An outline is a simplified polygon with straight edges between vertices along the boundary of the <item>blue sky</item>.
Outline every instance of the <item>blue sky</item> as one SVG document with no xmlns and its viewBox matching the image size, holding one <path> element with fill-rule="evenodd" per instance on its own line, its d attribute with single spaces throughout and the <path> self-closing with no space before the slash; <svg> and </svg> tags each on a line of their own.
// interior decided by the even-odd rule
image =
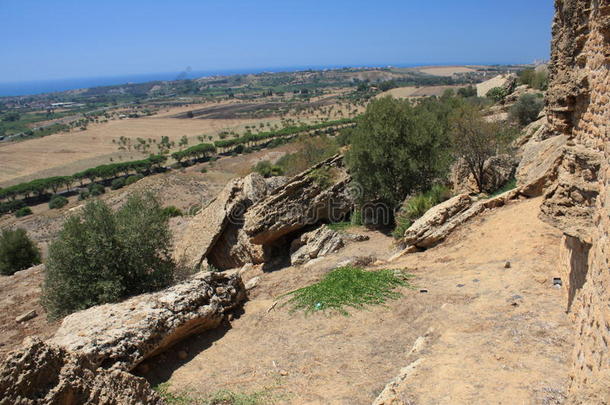
<svg viewBox="0 0 610 405">
<path fill-rule="evenodd" d="M 536 59 L 548 59 L 553 0 L 438 0 L 362 1 L 358 0 L 294 1 L 264 0 L 241 1 L 221 0 L 132 1 L 0 0 L 0 82 L 8 82 L 164 72 L 179 72 L 189 66 L 194 70 L 214 70 L 328 65 L 341 66 L 476 63 L 528 63 Z"/>
</svg>

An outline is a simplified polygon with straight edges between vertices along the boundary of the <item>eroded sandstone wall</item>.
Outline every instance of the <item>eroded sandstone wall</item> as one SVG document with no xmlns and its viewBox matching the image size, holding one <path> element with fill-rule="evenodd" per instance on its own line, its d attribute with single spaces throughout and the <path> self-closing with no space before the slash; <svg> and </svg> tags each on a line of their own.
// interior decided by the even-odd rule
<svg viewBox="0 0 610 405">
<path fill-rule="evenodd" d="M 608 234 L 610 229 L 610 129 L 610 76 L 608 72 L 610 61 L 610 0 L 555 0 L 556 11 L 553 27 L 553 34 L 550 84 L 547 96 L 547 115 L 552 135 L 565 135 L 569 137 L 567 150 L 558 169 L 559 176 L 554 185 L 546 191 L 541 217 L 564 231 L 565 235 L 562 245 L 562 263 L 565 272 L 564 280 L 569 292 L 569 310 L 574 319 L 577 334 L 573 369 L 569 390 L 572 403 L 607 403 L 610 399 L 610 241 Z"/>
</svg>

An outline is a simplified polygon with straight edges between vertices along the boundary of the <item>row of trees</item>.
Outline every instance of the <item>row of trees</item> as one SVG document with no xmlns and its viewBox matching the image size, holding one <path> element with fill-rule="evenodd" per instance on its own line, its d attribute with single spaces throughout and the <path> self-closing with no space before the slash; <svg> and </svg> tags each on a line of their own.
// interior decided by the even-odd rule
<svg viewBox="0 0 610 405">
<path fill-rule="evenodd" d="M 162 155 L 152 155 L 146 159 L 102 165 L 91 168 L 77 173 L 71 176 L 57 176 L 39 179 L 11 186 L 6 188 L 0 189 L 0 200 L 8 199 L 13 200 L 20 196 L 26 198 L 33 196 L 41 197 L 51 191 L 55 194 L 62 186 L 69 190 L 75 182 L 79 181 L 82 185 L 83 180 L 87 179 L 94 183 L 97 179 L 108 180 L 114 178 L 120 175 L 128 175 L 131 173 L 146 173 L 157 168 L 167 160 L 167 157 Z"/>
<path fill-rule="evenodd" d="M 193 160 L 201 159 L 207 156 L 216 152 L 216 148 L 214 144 L 206 143 L 200 143 L 202 144 L 195 145 L 184 150 L 175 152 L 171 154 L 171 157 L 175 159 L 179 163 L 186 159 L 195 159 Z"/>
<path fill-rule="evenodd" d="M 322 123 L 296 126 L 290 126 L 279 130 L 266 132 L 256 133 L 258 134 L 249 133 L 234 139 L 227 139 L 216 141 L 213 143 L 220 151 L 226 151 L 239 145 L 250 146 L 259 142 L 281 137 L 295 135 L 303 132 L 314 131 L 336 126 L 349 124 L 355 122 L 355 120 L 346 118 Z"/>
</svg>

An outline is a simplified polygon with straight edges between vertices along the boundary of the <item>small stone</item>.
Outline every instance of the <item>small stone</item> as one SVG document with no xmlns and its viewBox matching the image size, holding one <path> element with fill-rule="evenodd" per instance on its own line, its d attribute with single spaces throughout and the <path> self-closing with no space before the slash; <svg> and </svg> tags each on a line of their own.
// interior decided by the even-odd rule
<svg viewBox="0 0 610 405">
<path fill-rule="evenodd" d="M 280 370 L 279 374 L 282 376 L 287 376 L 288 374 L 289 373 L 285 370 Z"/>
<path fill-rule="evenodd" d="M 37 316 L 37 312 L 35 310 L 31 310 L 15 318 L 15 321 L 19 323 L 27 321 L 32 319 L 36 317 Z"/>
<path fill-rule="evenodd" d="M 234 317 L 235 316 L 231 313 L 232 314 L 228 314 L 227 319 L 229 322 L 233 321 Z"/>
<path fill-rule="evenodd" d="M 178 357 L 180 360 L 184 360 L 187 359 L 188 355 L 186 351 L 182 350 L 178 352 Z"/>
<path fill-rule="evenodd" d="M 465 284 L 457 284 L 457 287 L 460 288 L 465 286 Z"/>
<path fill-rule="evenodd" d="M 507 268 L 511 268 L 511 265 L 510 261 L 506 261 L 505 266 L 504 264 L 504 268 L 509 269 Z"/>
<path fill-rule="evenodd" d="M 249 280 L 245 285 L 246 290 L 250 290 L 256 287 L 258 284 L 260 280 L 260 277 L 257 276 Z"/>
</svg>

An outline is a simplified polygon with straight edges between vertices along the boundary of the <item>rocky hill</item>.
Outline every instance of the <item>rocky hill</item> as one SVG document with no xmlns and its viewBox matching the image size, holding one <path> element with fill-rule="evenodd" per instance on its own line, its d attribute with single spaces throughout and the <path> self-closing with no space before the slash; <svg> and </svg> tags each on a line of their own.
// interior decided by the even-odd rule
<svg viewBox="0 0 610 405">
<path fill-rule="evenodd" d="M 176 259 L 200 271 L 184 281 L 164 290 L 133 297 L 118 303 L 95 306 L 66 317 L 48 339 L 28 338 L 21 348 L 9 354 L 0 367 L 0 404 L 161 404 L 169 398 L 179 398 L 180 403 L 234 403 L 201 401 L 214 391 L 255 392 L 259 403 L 324 403 L 393 405 L 447 403 L 609 404 L 610 398 L 610 214 L 610 107 L 610 2 L 606 0 L 556 0 L 549 85 L 544 113 L 515 140 L 516 156 L 496 156 L 485 162 L 486 186 L 491 192 L 515 176 L 516 188 L 493 196 L 471 193 L 472 180 L 456 164 L 452 178 L 455 196 L 429 209 L 403 233 L 397 244 L 383 233 L 357 226 L 337 230 L 328 224 L 346 219 L 354 209 L 350 174 L 338 154 L 295 176 L 266 179 L 257 174 L 230 180 L 223 190 L 189 222 L 174 250 Z M 320 281 L 338 266 L 357 265 L 373 270 L 396 269 L 409 273 L 409 284 L 401 285 L 393 301 L 345 317 L 293 313 L 283 306 L 285 295 Z M 17 289 L 26 284 L 24 275 L 41 273 L 41 267 L 14 275 L 5 285 Z M 151 387 L 162 382 L 171 395 L 161 395 Z M 36 302 L 38 292 L 29 284 L 27 298 Z"/>
</svg>

